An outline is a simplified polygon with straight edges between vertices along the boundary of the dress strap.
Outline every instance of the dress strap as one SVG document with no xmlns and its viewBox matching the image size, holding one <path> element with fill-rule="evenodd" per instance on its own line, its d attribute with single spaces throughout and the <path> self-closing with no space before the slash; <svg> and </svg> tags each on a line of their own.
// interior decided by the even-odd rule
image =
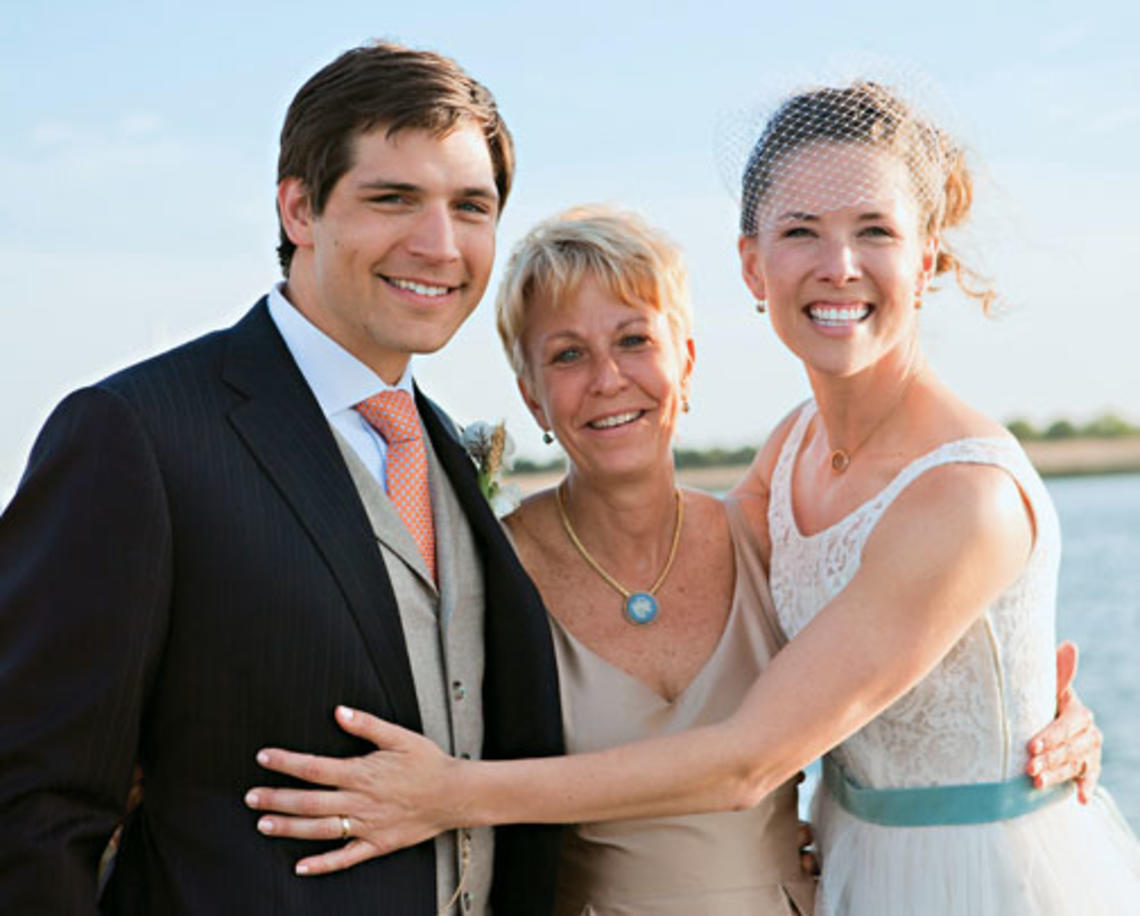
<svg viewBox="0 0 1140 916">
<path fill-rule="evenodd" d="M 1022 491 L 1035 518 L 1044 488 L 1024 452 L 1015 442 L 998 437 L 982 438 L 966 438 L 949 441 L 910 462 L 875 496 L 865 503 L 847 518 L 856 520 L 857 531 L 852 546 L 856 554 L 860 554 L 876 524 L 898 496 L 915 480 L 929 470 L 950 464 L 982 464 L 1000 467 L 1010 475 Z"/>
<path fill-rule="evenodd" d="M 786 542 L 792 532 L 797 530 L 794 521 L 792 498 L 792 478 L 795 462 L 808 426 L 816 411 L 815 401 L 809 400 L 801 406 L 798 414 L 781 447 L 770 483 L 768 513 L 769 535 L 773 544 Z"/>
<path fill-rule="evenodd" d="M 761 552 L 750 522 L 738 498 L 729 496 L 723 500 L 735 549 L 735 555 L 737 563 L 736 576 L 748 578 L 752 587 L 750 592 L 756 599 L 758 613 L 769 652 L 773 655 L 788 642 L 788 638 L 778 620 L 762 558 Z"/>
</svg>

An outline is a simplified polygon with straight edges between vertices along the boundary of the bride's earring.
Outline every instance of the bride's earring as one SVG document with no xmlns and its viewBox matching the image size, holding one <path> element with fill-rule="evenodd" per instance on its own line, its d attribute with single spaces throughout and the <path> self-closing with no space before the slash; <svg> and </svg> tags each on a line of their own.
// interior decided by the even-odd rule
<svg viewBox="0 0 1140 916">
<path fill-rule="evenodd" d="M 765 300 L 757 300 L 755 304 L 755 308 L 756 312 L 760 314 L 764 314 L 767 310 L 767 305 Z"/>
</svg>

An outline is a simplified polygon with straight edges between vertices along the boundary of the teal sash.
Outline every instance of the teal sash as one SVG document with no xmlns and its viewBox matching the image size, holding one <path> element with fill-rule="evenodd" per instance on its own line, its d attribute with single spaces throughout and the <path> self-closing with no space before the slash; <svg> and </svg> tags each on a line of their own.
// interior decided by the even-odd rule
<svg viewBox="0 0 1140 916">
<path fill-rule="evenodd" d="M 905 827 L 981 824 L 1019 817 L 1069 796 L 1073 787 L 1071 782 L 1045 789 L 1037 789 L 1025 774 L 1003 782 L 904 788 L 874 789 L 860 787 L 848 778 L 839 764 L 826 755 L 823 761 L 823 780 L 829 792 L 844 809 L 859 819 L 884 826 Z"/>
</svg>

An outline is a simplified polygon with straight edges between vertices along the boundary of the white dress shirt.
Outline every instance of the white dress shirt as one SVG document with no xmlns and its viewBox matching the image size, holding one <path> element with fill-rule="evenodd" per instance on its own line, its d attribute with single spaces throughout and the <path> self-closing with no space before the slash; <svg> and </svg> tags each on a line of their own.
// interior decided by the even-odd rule
<svg viewBox="0 0 1140 916">
<path fill-rule="evenodd" d="M 371 369 L 312 323 L 285 297 L 283 282 L 273 287 L 268 294 L 268 309 L 271 317 L 327 420 L 348 442 L 370 472 L 387 492 L 386 471 L 387 446 L 383 438 L 354 408 L 356 404 L 385 390 L 403 390 L 413 395 L 410 363 L 395 386 L 388 384 Z"/>
</svg>

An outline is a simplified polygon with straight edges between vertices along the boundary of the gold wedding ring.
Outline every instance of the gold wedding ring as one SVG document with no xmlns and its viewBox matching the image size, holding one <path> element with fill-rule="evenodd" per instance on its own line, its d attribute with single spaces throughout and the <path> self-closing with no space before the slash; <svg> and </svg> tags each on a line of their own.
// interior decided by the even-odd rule
<svg viewBox="0 0 1140 916">
<path fill-rule="evenodd" d="M 350 836 L 351 824 L 348 816 L 341 816 L 340 819 L 342 829 L 341 836 L 342 839 L 347 840 Z"/>
</svg>

